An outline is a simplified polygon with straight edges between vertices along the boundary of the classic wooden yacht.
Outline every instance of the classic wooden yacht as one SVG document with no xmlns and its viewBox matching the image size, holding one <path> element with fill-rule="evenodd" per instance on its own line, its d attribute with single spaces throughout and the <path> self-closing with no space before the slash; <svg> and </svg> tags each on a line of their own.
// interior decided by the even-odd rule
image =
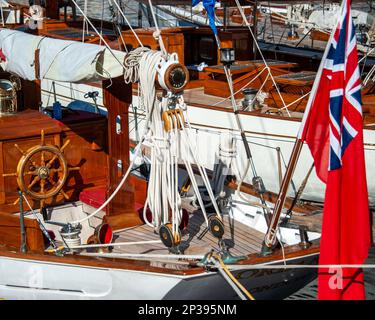
<svg viewBox="0 0 375 320">
<path fill-rule="evenodd" d="M 139 30 L 135 33 L 121 32 L 126 48 L 116 35 L 104 28 L 98 33 L 97 24 L 86 18 L 92 31 L 82 33 L 82 20 L 59 20 L 58 1 L 48 1 L 45 10 L 46 16 L 36 29 L 25 28 L 24 23 L 14 23 L 0 30 L 1 61 L 0 102 L 0 288 L 0 298 L 20 299 L 282 299 L 306 285 L 316 276 L 314 269 L 291 268 L 287 265 L 316 264 L 319 253 L 319 233 L 311 231 L 304 225 L 289 224 L 291 214 L 311 214 L 320 210 L 320 206 L 299 202 L 299 197 L 284 198 L 266 189 L 262 177 L 255 169 L 257 153 L 245 138 L 238 143 L 234 123 L 219 134 L 219 142 L 210 144 L 199 136 L 194 138 L 197 115 L 193 113 L 207 110 L 229 117 L 228 106 L 209 107 L 198 102 L 206 95 L 205 82 L 219 84 L 222 73 L 212 36 L 206 29 L 180 28 L 153 34 L 154 30 Z M 243 28 L 220 33 L 223 44 L 232 45 L 243 61 L 251 59 L 248 54 L 251 44 Z M 139 127 L 139 140 L 130 141 L 129 110 L 133 110 L 136 103 L 142 104 L 145 119 Z M 63 87 L 79 90 L 96 104 L 90 108 L 74 101 L 65 106 Z M 252 61 L 232 64 L 233 74 L 254 70 L 263 63 Z M 191 67 L 204 57 L 218 76 L 211 80 L 207 69 L 203 74 Z M 243 118 L 285 121 L 255 110 L 239 112 Z M 295 65 L 285 62 L 270 62 L 270 67 L 282 73 Z M 285 208 L 277 213 L 277 229 L 272 229 L 275 203 L 285 203 Z M 279 171 L 280 184 L 287 189 L 291 176 Z M 206 143 L 205 151 L 209 158 L 202 160 L 198 151 L 201 142 Z M 44 102 L 50 90 L 53 94 L 53 103 Z M 245 182 L 252 168 L 251 185 Z M 264 242 L 271 233 L 274 237 L 272 242 Z M 197 51 L 187 50 L 193 43 Z M 249 157 L 243 158 L 243 147 Z M 216 102 L 220 97 L 209 95 Z M 213 115 L 201 113 L 201 118 Z M 132 44 L 136 39 L 142 46 Z M 299 121 L 293 118 L 287 123 Z"/>
<path fill-rule="evenodd" d="M 268 190 L 277 193 L 287 160 L 292 151 L 293 145 L 313 81 L 321 52 L 314 51 L 311 56 L 304 56 L 278 53 L 276 60 L 271 47 L 266 52 L 260 42 L 259 46 L 263 53 L 263 60 L 247 26 L 219 26 L 219 37 L 223 47 L 231 47 L 235 49 L 236 60 L 231 68 L 236 104 L 240 106 L 239 115 L 245 133 L 252 148 L 254 160 L 258 165 L 258 170 Z M 161 29 L 166 49 L 169 53 L 176 52 L 180 60 L 188 68 L 190 80 L 185 90 L 184 99 L 187 104 L 191 125 L 195 130 L 194 139 L 200 159 L 206 168 L 213 170 L 214 154 L 207 154 L 206 146 L 211 144 L 216 151 L 219 147 L 220 131 L 234 129 L 236 140 L 242 141 L 235 125 L 235 117 L 229 89 L 217 44 L 211 30 L 207 27 L 175 27 Z M 64 105 L 72 104 L 78 108 L 89 109 L 96 105 L 105 113 L 102 87 L 99 83 L 69 84 L 43 79 L 41 83 L 43 105 L 50 105 L 56 98 Z M 153 36 L 155 28 L 139 28 L 135 30 L 137 37 L 131 31 L 115 22 L 104 22 L 91 19 L 93 23 L 113 49 L 125 50 L 140 47 L 140 42 L 146 46 L 158 51 L 159 43 Z M 304 185 L 303 192 L 300 198 L 307 203 L 323 202 L 324 187 L 313 171 L 309 176 L 307 183 L 303 184 L 313 160 L 307 148 L 303 148 L 294 176 L 289 196 L 295 196 L 299 188 Z M 49 19 L 45 21 L 44 27 L 34 32 L 58 39 L 82 41 L 82 35 L 85 42 L 99 43 L 100 39 L 93 29 L 89 32 L 82 33 L 82 19 L 72 17 L 58 21 Z M 365 144 L 367 172 L 372 172 L 373 161 L 370 161 L 373 152 L 375 140 L 373 128 L 374 123 L 373 84 L 371 67 L 373 63 L 370 57 L 366 57 L 367 66 L 364 70 L 369 72 L 363 92 L 365 134 Z M 138 102 L 138 91 L 136 83 L 133 87 L 133 98 L 129 111 L 129 125 L 131 143 L 138 141 L 144 124 L 143 104 Z M 373 181 L 368 181 L 370 201 L 374 202 L 375 186 Z M 173 1 L 153 1 L 157 5 L 173 4 Z M 51 10 L 51 17 L 60 18 L 56 10 Z M 245 149 L 240 146 L 238 152 L 245 158 Z M 239 163 L 240 172 L 245 169 L 246 162 Z M 251 180 L 246 177 L 245 184 L 251 185 Z M 252 14 L 244 10 L 247 18 Z M 235 7 L 235 1 L 227 4 Z M 119 18 L 124 18 L 118 13 Z"/>
</svg>

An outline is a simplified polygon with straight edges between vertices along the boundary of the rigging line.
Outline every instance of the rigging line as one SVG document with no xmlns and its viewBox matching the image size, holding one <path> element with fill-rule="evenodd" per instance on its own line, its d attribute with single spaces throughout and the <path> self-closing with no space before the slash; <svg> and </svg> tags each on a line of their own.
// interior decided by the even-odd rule
<svg viewBox="0 0 375 320">
<path fill-rule="evenodd" d="M 70 223 L 72 224 L 78 224 L 90 219 L 96 215 L 108 205 L 116 195 L 125 183 L 130 173 L 143 144 L 150 129 L 150 123 L 151 119 L 154 115 L 154 110 L 156 105 L 155 101 L 150 101 L 150 99 L 154 99 L 155 91 L 149 93 L 149 107 L 150 109 L 146 119 L 145 126 L 143 130 L 142 138 L 135 148 L 133 155 L 134 157 L 132 161 L 131 161 L 127 170 L 116 188 L 113 192 L 103 204 L 91 214 L 79 220 L 76 220 Z M 144 54 L 148 56 L 143 55 L 140 62 L 144 65 L 148 65 L 149 68 L 154 68 L 159 58 L 158 54 L 161 54 L 158 52 L 149 52 Z M 144 75 L 145 72 L 141 73 L 145 79 L 140 79 L 141 83 L 147 81 L 150 86 L 151 80 L 154 84 L 155 79 L 156 71 L 152 71 L 154 72 L 154 76 L 152 80 L 150 74 Z"/>
<path fill-rule="evenodd" d="M 24 193 L 22 196 L 26 202 L 28 206 L 38 223 L 41 230 L 48 240 L 53 248 L 56 249 L 58 248 L 56 244 L 49 234 L 46 228 L 33 209 Z"/>
<path fill-rule="evenodd" d="M 369 49 L 369 47 L 367 47 L 367 51 L 366 52 L 364 61 L 361 72 L 359 73 L 362 75 L 365 69 L 368 55 Z M 358 64 L 359 66 L 359 63 Z"/>
<path fill-rule="evenodd" d="M 279 265 L 275 264 L 271 265 L 265 264 L 260 264 L 258 265 L 226 265 L 231 270 L 267 270 L 300 269 L 321 269 L 319 268 L 326 269 L 340 269 L 345 268 L 352 269 L 375 269 L 375 264 L 329 264 L 319 265 L 299 264 L 295 264 Z"/>
<path fill-rule="evenodd" d="M 286 105 L 284 100 L 281 94 L 278 86 L 273 76 L 270 68 L 259 46 L 257 39 L 254 34 L 249 23 L 246 18 L 244 11 L 239 2 L 239 0 L 235 0 L 237 6 L 241 14 L 242 18 L 249 30 L 256 46 L 259 53 L 270 75 L 272 81 L 284 106 L 285 107 L 287 106 Z M 289 111 L 287 107 L 286 110 L 290 118 L 291 116 Z"/>
<path fill-rule="evenodd" d="M 245 131 L 243 129 L 239 115 L 235 99 L 234 97 L 232 77 L 230 67 L 224 65 L 224 69 L 226 76 L 231 95 L 231 100 L 233 109 L 235 116 L 236 121 L 242 138 L 248 161 L 247 167 L 243 177 L 243 181 L 248 173 L 250 167 L 253 174 L 253 177 L 257 177 L 256 168 L 252 156 L 250 148 L 245 135 Z M 259 197 L 263 205 L 263 206 L 267 207 L 267 204 L 263 196 L 263 194 L 259 193 Z M 267 221 L 270 214 L 270 210 L 263 208 L 264 215 Z"/>
<path fill-rule="evenodd" d="M 164 45 L 164 44 L 160 29 L 159 28 L 156 17 L 151 0 L 148 0 L 149 5 L 151 13 L 155 25 L 156 31 L 156 35 L 155 33 L 154 38 L 158 40 L 160 48 L 164 56 L 168 56 L 166 55 L 168 54 Z"/>
<path fill-rule="evenodd" d="M 283 38 L 287 29 L 287 26 L 284 27 L 286 28 L 284 28 L 278 43 L 278 45 L 280 45 Z"/>
<path fill-rule="evenodd" d="M 142 48 L 143 46 L 144 48 L 143 44 L 135 31 L 132 27 L 130 23 L 126 17 L 124 13 L 119 5 L 116 0 L 112 0 L 114 4 L 115 4 L 125 21 L 128 25 L 130 29 L 134 35 L 136 39 Z"/>
<path fill-rule="evenodd" d="M 113 29 L 113 32 L 117 35 L 118 39 L 119 46 L 121 47 L 121 41 L 122 43 L 122 44 L 127 54 L 129 50 L 126 45 L 124 38 L 123 38 L 121 26 L 118 20 L 118 14 L 115 13 L 112 5 L 111 0 L 108 0 L 109 8 L 111 12 L 111 16 Z M 104 4 L 104 0 L 103 1 L 103 6 Z M 104 8 L 103 11 L 104 13 Z"/>
<path fill-rule="evenodd" d="M 91 244 L 81 245 L 71 246 L 68 248 L 73 249 L 80 249 L 99 248 L 113 247 L 120 246 L 127 246 L 145 244 L 158 244 L 162 243 L 161 240 L 149 240 L 145 241 L 133 241 L 121 242 L 115 243 L 117 242 L 105 244 Z"/>
<path fill-rule="evenodd" d="M 305 189 L 311 174 L 315 165 L 314 163 L 313 163 L 310 168 L 300 186 L 295 196 L 291 205 L 286 214 L 287 216 L 291 216 L 293 210 L 296 205 L 301 198 L 302 195 Z"/>
<path fill-rule="evenodd" d="M 219 255 L 215 253 L 211 256 L 218 261 L 219 272 L 221 273 L 231 286 L 241 298 L 243 300 L 247 300 L 246 297 L 250 300 L 255 300 L 255 299 L 249 291 L 236 279 L 227 267 L 222 259 Z M 230 283 L 232 282 L 237 288 L 237 290 L 236 291 L 235 287 Z M 230 282 L 226 276 L 230 277 L 228 278 L 232 281 Z M 225 272 L 225 276 L 224 273 L 223 272 Z"/>
<path fill-rule="evenodd" d="M 309 92 L 305 94 L 299 98 L 285 106 L 286 107 L 279 108 L 279 110 L 281 110 L 288 109 L 289 107 L 310 95 L 311 91 L 309 91 Z"/>
<path fill-rule="evenodd" d="M 247 156 L 250 162 L 251 168 L 254 176 L 257 176 L 256 170 L 252 157 L 243 128 L 238 112 L 240 112 L 238 111 L 234 96 L 233 87 L 232 77 L 231 75 L 230 68 L 224 66 L 224 68 L 226 75 L 229 87 L 231 93 L 231 97 L 232 105 L 238 127 L 241 133 L 241 136 L 243 139 L 244 144 Z"/>
<path fill-rule="evenodd" d="M 170 254 L 150 254 L 144 253 L 140 254 L 132 253 L 81 253 L 78 255 L 89 256 L 103 257 L 110 258 L 142 258 L 146 260 L 161 259 L 171 259 L 180 260 L 184 259 L 188 260 L 200 260 L 204 258 L 204 255 L 186 255 L 180 254 L 182 255 Z"/>
<path fill-rule="evenodd" d="M 358 62 L 359 65 L 363 60 L 367 59 L 367 58 L 375 49 L 375 47 L 374 47 L 366 53 Z"/>
<path fill-rule="evenodd" d="M 93 24 L 89 18 L 85 14 L 79 6 L 76 1 L 77 0 L 71 0 L 76 7 L 87 21 L 93 29 L 95 32 L 103 42 L 104 44 L 115 59 L 121 66 L 125 71 L 126 69 L 126 68 L 123 64 L 118 58 L 115 54 L 112 49 L 102 36 L 97 29 Z"/>
<path fill-rule="evenodd" d="M 284 166 L 285 170 L 287 168 L 287 164 L 285 160 L 284 156 L 280 148 L 280 153 L 282 161 L 283 161 Z M 295 196 L 297 193 L 297 191 L 293 178 L 291 180 L 291 185 L 293 189 Z"/>
<path fill-rule="evenodd" d="M 245 88 L 245 87 L 249 85 L 259 77 L 267 68 L 265 66 L 258 74 L 247 83 L 234 93 L 234 95 L 235 95 Z M 212 105 L 212 106 L 216 106 L 230 99 L 231 99 L 231 95 L 219 101 Z"/>
</svg>

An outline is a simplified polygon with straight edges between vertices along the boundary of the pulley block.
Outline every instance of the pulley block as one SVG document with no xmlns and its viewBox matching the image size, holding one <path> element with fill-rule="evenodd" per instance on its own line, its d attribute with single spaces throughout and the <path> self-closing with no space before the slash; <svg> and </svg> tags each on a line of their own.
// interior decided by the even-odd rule
<svg viewBox="0 0 375 320">
<path fill-rule="evenodd" d="M 167 223 L 167 224 L 161 226 L 159 230 L 159 235 L 162 242 L 166 247 L 170 248 L 177 247 L 181 242 L 181 233 L 179 229 L 178 228 L 177 233 L 173 233 L 173 228 L 171 223 Z"/>
<path fill-rule="evenodd" d="M 183 113 L 181 109 L 171 109 L 173 110 L 164 111 L 162 115 L 162 117 L 164 124 L 164 128 L 166 132 L 170 132 L 173 129 L 181 129 L 185 125 L 185 121 Z"/>
<path fill-rule="evenodd" d="M 208 219 L 208 227 L 213 236 L 220 239 L 223 237 L 225 229 L 222 220 L 216 215 L 211 215 Z"/>
</svg>

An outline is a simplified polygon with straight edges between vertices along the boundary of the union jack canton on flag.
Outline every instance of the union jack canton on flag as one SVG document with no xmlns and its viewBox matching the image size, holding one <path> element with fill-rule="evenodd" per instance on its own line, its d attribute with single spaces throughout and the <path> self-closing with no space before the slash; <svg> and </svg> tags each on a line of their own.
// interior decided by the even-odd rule
<svg viewBox="0 0 375 320">
<path fill-rule="evenodd" d="M 341 162 L 342 156 L 349 144 L 362 128 L 362 121 L 359 122 L 351 117 L 352 112 L 357 113 L 362 117 L 361 84 L 360 74 L 358 65 L 357 46 L 354 23 L 348 14 L 346 6 L 344 6 L 344 11 L 341 17 L 340 25 L 337 29 L 332 40 L 324 67 L 329 73 L 328 77 L 331 77 L 330 100 L 329 108 L 330 110 L 330 153 L 329 170 L 337 169 L 341 167 Z M 347 102 L 344 105 L 344 94 Z"/>
</svg>

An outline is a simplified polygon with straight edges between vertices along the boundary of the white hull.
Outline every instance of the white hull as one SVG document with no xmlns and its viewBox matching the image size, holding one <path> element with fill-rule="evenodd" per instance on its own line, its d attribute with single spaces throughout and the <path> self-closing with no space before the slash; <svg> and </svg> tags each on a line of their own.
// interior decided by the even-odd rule
<svg viewBox="0 0 375 320">
<path fill-rule="evenodd" d="M 155 299 L 159 300 L 163 298 L 171 288 L 178 284 L 181 280 L 179 277 L 150 273 L 111 269 L 77 266 L 73 265 L 52 263 L 0 257 L 0 299 L 111 299 L 142 300 Z"/>
<path fill-rule="evenodd" d="M 14 258 L 0 257 L 0 299 L 57 300 L 71 299 L 78 300 L 104 299 L 121 300 L 153 300 L 171 299 L 175 300 L 208 299 L 238 299 L 237 295 L 220 274 L 213 272 L 207 272 L 192 276 L 182 276 L 136 271 L 91 267 L 67 264 L 63 264 Z M 243 269 L 233 272 L 240 282 L 253 293 L 256 299 L 283 299 L 309 283 L 316 276 L 313 270 L 294 269 L 284 270 L 258 270 L 248 269 L 243 265 Z M 317 254 L 290 261 L 291 264 L 297 263 L 308 264 L 316 263 Z"/>
<path fill-rule="evenodd" d="M 277 193 L 279 189 L 278 157 L 276 148 L 280 148 L 282 155 L 287 165 L 289 160 L 300 125 L 299 121 L 253 115 L 240 114 L 242 125 L 247 134 L 258 175 L 262 177 L 267 189 Z M 213 169 L 220 142 L 220 131 L 234 129 L 237 137 L 238 159 L 242 159 L 238 164 L 242 175 L 246 166 L 246 154 L 237 128 L 234 113 L 192 106 L 188 106 L 188 114 L 192 127 L 196 130 L 192 133 L 193 145 L 197 145 L 197 154 L 202 165 L 209 169 Z M 375 180 L 371 179 L 375 166 L 373 159 L 375 148 L 375 130 L 364 130 L 365 152 L 368 189 L 370 202 L 375 204 Z M 325 186 L 318 178 L 314 169 L 301 198 L 320 202 L 324 202 Z M 306 144 L 301 153 L 300 158 L 293 177 L 293 182 L 297 190 L 306 176 L 309 169 L 313 163 L 313 159 Z M 131 109 L 129 120 L 131 133 L 130 138 L 135 140 L 133 113 Z M 289 188 L 289 196 L 295 195 L 294 189 Z M 139 122 L 139 131 L 141 134 L 143 127 L 143 122 Z M 285 167 L 283 162 L 281 171 L 285 174 Z M 244 181 L 251 183 L 251 175 Z"/>
<path fill-rule="evenodd" d="M 261 116 L 257 115 L 247 115 L 241 114 L 240 116 L 243 127 L 247 134 L 253 156 L 258 173 L 263 179 L 267 189 L 274 192 L 278 192 L 279 188 L 278 158 L 276 148 L 280 148 L 281 152 L 286 163 L 288 162 L 300 125 L 299 121 Z M 193 145 L 197 145 L 197 154 L 201 163 L 207 168 L 213 169 L 216 155 L 219 148 L 220 138 L 219 131 L 225 129 L 230 130 L 237 129 L 234 113 L 211 109 L 192 106 L 188 106 L 188 113 L 192 127 L 199 129 L 192 132 Z M 102 89 L 86 85 L 67 84 L 57 83 L 56 87 L 58 98 L 64 106 L 76 99 L 87 102 L 92 104 L 91 98 L 84 98 L 85 93 L 96 90 L 99 92 L 98 103 L 99 107 L 103 108 Z M 368 188 L 370 203 L 375 204 L 375 179 L 371 179 L 372 174 L 375 170 L 375 163 L 373 159 L 375 148 L 375 130 L 364 130 L 365 152 Z M 324 202 L 325 185 L 320 181 L 313 170 L 302 196 L 303 199 Z M 294 185 L 298 188 L 305 177 L 313 161 L 307 146 L 305 144 L 293 178 Z M 51 105 L 54 97 L 51 93 L 51 82 L 44 80 L 42 84 L 44 105 Z M 237 143 L 239 154 L 237 158 L 242 159 L 238 166 L 243 173 L 246 163 L 246 156 L 239 134 L 237 130 Z M 129 108 L 129 124 L 130 138 L 134 140 L 138 137 L 135 130 L 134 112 L 132 108 Z M 144 124 L 144 117 L 139 109 L 138 114 L 138 135 L 142 135 Z M 133 104 L 137 106 L 137 97 L 133 95 Z M 294 196 L 294 190 L 290 187 L 289 195 Z M 251 183 L 251 179 L 245 179 L 245 182 Z M 282 164 L 283 173 L 285 171 L 284 163 Z"/>
</svg>

